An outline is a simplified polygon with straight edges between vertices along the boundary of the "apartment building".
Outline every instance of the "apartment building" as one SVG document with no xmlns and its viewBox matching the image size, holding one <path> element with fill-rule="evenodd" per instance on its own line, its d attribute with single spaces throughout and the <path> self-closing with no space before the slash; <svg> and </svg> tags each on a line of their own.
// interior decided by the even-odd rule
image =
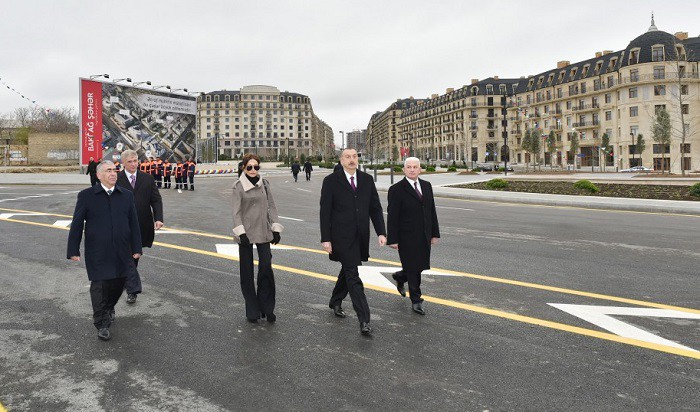
<svg viewBox="0 0 700 412">
<path fill-rule="evenodd" d="M 252 152 L 266 159 L 279 159 L 287 155 L 295 157 L 318 155 L 325 156 L 330 153 L 333 141 L 333 133 L 331 128 L 315 115 L 309 97 L 301 94 L 289 92 L 281 92 L 274 86 L 252 85 L 233 91 L 224 90 L 211 92 L 200 95 L 197 100 L 197 136 L 200 142 L 215 140 L 218 154 L 238 159 L 243 153 Z"/>
<path fill-rule="evenodd" d="M 397 142 L 387 139 L 387 127 L 368 128 L 368 146 L 374 139 L 387 153 L 392 151 L 386 144 L 398 147 L 402 157 L 413 154 L 423 159 L 472 163 L 488 161 L 532 162 L 536 156 L 523 149 L 523 139 L 527 131 L 541 139 L 539 161 L 563 167 L 624 168 L 641 165 L 679 173 L 683 170 L 700 170 L 700 80 L 697 73 L 700 56 L 700 39 L 681 32 L 674 35 L 659 30 L 653 22 L 648 30 L 633 40 L 622 50 L 597 52 L 593 58 L 575 63 L 560 60 L 555 68 L 535 75 L 504 79 L 495 76 L 481 81 L 475 80 L 459 89 L 448 89 L 444 95 L 433 95 L 401 111 L 390 126 L 398 131 Z M 657 112 L 663 108 L 670 113 L 673 136 L 669 145 L 653 142 L 652 129 Z M 373 115 L 369 125 L 379 124 L 379 117 L 390 121 L 393 104 L 383 112 Z M 548 150 L 546 140 L 552 132 L 554 139 L 554 150 Z M 644 151 L 637 144 L 640 133 L 645 140 Z M 609 146 L 602 147 L 604 133 L 609 139 Z M 579 143 L 572 145 L 572 138 Z"/>
<path fill-rule="evenodd" d="M 365 151 L 368 155 L 367 159 L 382 161 L 396 161 L 402 158 L 400 151 L 401 144 L 400 127 L 402 113 L 424 102 L 426 99 L 416 99 L 410 97 L 406 99 L 399 99 L 382 112 L 378 112 L 371 116 L 366 130 L 365 143 Z"/>
</svg>

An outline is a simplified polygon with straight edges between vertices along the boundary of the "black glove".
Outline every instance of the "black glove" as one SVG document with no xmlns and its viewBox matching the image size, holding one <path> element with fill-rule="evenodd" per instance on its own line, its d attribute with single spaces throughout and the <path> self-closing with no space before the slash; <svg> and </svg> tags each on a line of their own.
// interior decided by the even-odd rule
<svg viewBox="0 0 700 412">
<path fill-rule="evenodd" d="M 278 232 L 273 232 L 273 239 L 271 243 L 274 245 L 278 244 L 280 242 L 281 238 L 280 233 Z"/>
<path fill-rule="evenodd" d="M 239 244 L 244 246 L 248 246 L 251 244 L 246 234 L 244 233 L 239 236 Z"/>
</svg>

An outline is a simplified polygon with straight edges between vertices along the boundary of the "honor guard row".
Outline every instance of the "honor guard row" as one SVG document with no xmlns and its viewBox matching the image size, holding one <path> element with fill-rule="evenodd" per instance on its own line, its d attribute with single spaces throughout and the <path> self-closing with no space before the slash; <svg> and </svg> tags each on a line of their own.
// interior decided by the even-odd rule
<svg viewBox="0 0 700 412">
<path fill-rule="evenodd" d="M 171 177 L 175 177 L 175 189 L 181 190 L 194 190 L 194 177 L 196 169 L 196 162 L 189 157 L 184 163 L 180 161 L 173 163 L 167 160 L 164 161 L 159 157 L 155 159 L 151 158 L 147 161 L 140 163 L 139 170 L 144 173 L 151 175 L 154 179 L 158 188 L 170 189 L 172 185 Z"/>
</svg>

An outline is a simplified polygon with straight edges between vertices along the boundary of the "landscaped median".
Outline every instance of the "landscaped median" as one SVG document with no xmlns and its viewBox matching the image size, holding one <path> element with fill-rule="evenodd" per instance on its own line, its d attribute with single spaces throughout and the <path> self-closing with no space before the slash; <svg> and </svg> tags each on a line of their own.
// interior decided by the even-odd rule
<svg viewBox="0 0 700 412">
<path fill-rule="evenodd" d="M 586 180 L 572 181 L 536 181 L 493 179 L 486 182 L 449 186 L 454 187 L 470 189 L 548 194 L 582 196 L 592 196 L 628 198 L 674 200 L 693 201 L 700 201 L 700 182 L 693 185 L 655 185 L 627 183 L 623 184 L 595 183 Z"/>
</svg>

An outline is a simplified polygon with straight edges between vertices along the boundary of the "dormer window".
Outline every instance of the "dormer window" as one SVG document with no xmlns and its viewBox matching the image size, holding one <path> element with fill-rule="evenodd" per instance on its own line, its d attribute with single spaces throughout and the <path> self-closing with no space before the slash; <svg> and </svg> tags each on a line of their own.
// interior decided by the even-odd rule
<svg viewBox="0 0 700 412">
<path fill-rule="evenodd" d="M 565 74 L 564 70 L 559 73 L 558 82 L 559 83 L 563 82 Z"/>
<path fill-rule="evenodd" d="M 538 80 L 537 87 L 537 88 L 541 88 L 542 84 L 544 79 L 543 76 L 540 76 Z"/>
<path fill-rule="evenodd" d="M 576 76 L 577 72 L 577 68 L 573 68 L 570 73 L 569 80 L 573 80 Z"/>
<path fill-rule="evenodd" d="M 634 49 L 630 51 L 630 54 L 628 58 L 628 65 L 632 65 L 640 63 L 639 62 L 639 49 Z"/>
<path fill-rule="evenodd" d="M 478 88 L 477 86 L 473 86 L 471 89 L 471 95 L 475 96 L 478 95 Z"/>
<path fill-rule="evenodd" d="M 608 72 L 614 71 L 617 63 L 617 58 L 612 58 L 611 60 L 610 58 L 609 65 L 607 71 Z"/>
<path fill-rule="evenodd" d="M 660 62 L 665 60 L 664 57 L 664 48 L 661 44 L 660 46 L 652 46 L 652 61 L 655 62 Z"/>
<path fill-rule="evenodd" d="M 492 95 L 493 93 L 493 85 L 489 84 L 487 85 L 486 86 L 486 94 L 488 95 Z"/>
<path fill-rule="evenodd" d="M 595 67 L 594 72 L 595 75 L 599 75 L 602 67 L 603 62 L 602 61 L 598 61 L 600 62 L 597 62 Z"/>
<path fill-rule="evenodd" d="M 581 78 L 585 78 L 587 76 L 590 65 L 585 65 L 583 68 Z"/>
<path fill-rule="evenodd" d="M 685 61 L 686 59 L 686 54 L 683 45 L 676 45 L 676 55 L 678 59 L 678 60 Z"/>
<path fill-rule="evenodd" d="M 516 94 L 516 90 L 517 90 L 518 85 L 517 83 L 512 85 L 513 94 Z"/>
<path fill-rule="evenodd" d="M 502 84 L 500 85 L 499 86 L 499 93 L 502 94 L 506 94 L 507 92 L 507 90 L 506 85 Z"/>
<path fill-rule="evenodd" d="M 554 76 L 553 72 L 552 74 L 551 72 L 548 77 L 548 84 L 551 85 L 552 85 L 553 80 Z"/>
<path fill-rule="evenodd" d="M 534 84 L 534 79 L 530 79 L 528 83 L 528 90 L 531 90 Z"/>
</svg>

